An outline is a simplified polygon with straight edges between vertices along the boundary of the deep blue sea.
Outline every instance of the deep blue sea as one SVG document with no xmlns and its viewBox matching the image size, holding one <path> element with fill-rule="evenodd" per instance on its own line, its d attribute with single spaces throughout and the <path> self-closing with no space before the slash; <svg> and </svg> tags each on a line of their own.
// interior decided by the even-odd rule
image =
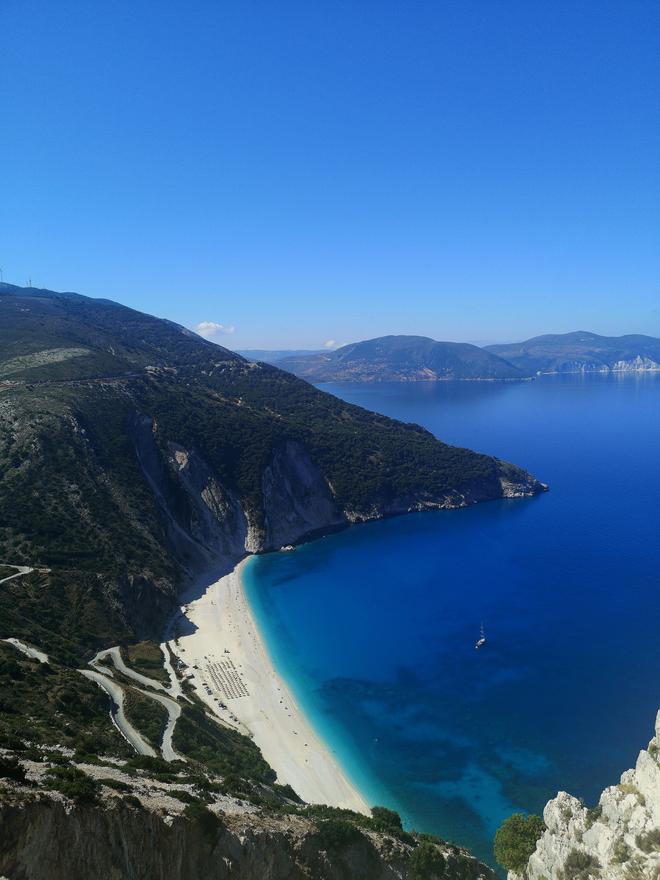
<svg viewBox="0 0 660 880">
<path fill-rule="evenodd" d="M 514 810 L 539 811 L 560 788 L 593 803 L 604 786 L 615 783 L 649 739 L 660 700 L 660 375 L 546 377 L 523 383 L 426 383 L 322 386 L 346 400 L 402 420 L 422 424 L 444 441 L 497 455 L 526 467 L 550 486 L 550 492 L 534 499 L 490 502 L 462 510 L 407 515 L 357 527 L 307 544 L 294 553 L 260 555 L 248 567 L 247 592 L 277 667 L 349 773 L 371 801 L 399 809 L 408 827 L 435 833 L 466 846 L 492 864 L 491 838 L 500 822 Z M 489 642 L 482 651 L 473 649 L 483 620 Z"/>
</svg>

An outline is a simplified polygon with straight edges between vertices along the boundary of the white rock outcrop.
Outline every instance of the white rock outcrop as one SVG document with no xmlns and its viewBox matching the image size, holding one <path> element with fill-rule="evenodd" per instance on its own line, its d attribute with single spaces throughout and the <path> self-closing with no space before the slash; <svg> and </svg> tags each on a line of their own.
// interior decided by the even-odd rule
<svg viewBox="0 0 660 880">
<path fill-rule="evenodd" d="M 540 839 L 523 875 L 509 873 L 509 880 L 618 880 L 660 880 L 660 712 L 657 713 L 655 735 L 647 749 L 640 752 L 635 768 L 623 773 L 620 783 L 604 790 L 596 807 L 588 810 L 574 796 L 561 792 L 545 806 L 544 819 L 547 829 Z"/>
</svg>

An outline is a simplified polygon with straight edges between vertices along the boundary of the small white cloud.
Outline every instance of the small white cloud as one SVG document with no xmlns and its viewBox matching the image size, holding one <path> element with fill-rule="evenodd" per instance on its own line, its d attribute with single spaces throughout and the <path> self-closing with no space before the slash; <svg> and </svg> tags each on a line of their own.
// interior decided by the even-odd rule
<svg viewBox="0 0 660 880">
<path fill-rule="evenodd" d="M 330 339 L 325 342 L 323 347 L 330 350 L 335 349 L 341 347 L 340 342 L 339 344 L 336 340 Z"/>
<path fill-rule="evenodd" d="M 218 335 L 232 335 L 235 331 L 235 327 L 232 325 L 223 325 L 223 324 L 211 321 L 202 321 L 196 325 L 194 329 L 197 334 L 205 338 L 210 339 Z"/>
</svg>

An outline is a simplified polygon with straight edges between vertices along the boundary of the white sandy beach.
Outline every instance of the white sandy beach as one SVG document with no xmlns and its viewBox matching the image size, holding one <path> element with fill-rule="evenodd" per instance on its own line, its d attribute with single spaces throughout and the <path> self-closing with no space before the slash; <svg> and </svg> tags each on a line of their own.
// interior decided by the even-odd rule
<svg viewBox="0 0 660 880">
<path fill-rule="evenodd" d="M 331 752 L 313 730 L 282 679 L 277 675 L 254 620 L 244 594 L 241 578 L 245 560 L 230 573 L 211 585 L 201 597 L 183 606 L 183 616 L 197 628 L 191 635 L 182 634 L 169 644 L 187 665 L 198 694 L 219 717 L 243 732 L 249 732 L 278 776 L 278 783 L 289 783 L 304 801 L 350 808 L 362 812 L 369 812 L 367 803 L 346 777 Z"/>
</svg>

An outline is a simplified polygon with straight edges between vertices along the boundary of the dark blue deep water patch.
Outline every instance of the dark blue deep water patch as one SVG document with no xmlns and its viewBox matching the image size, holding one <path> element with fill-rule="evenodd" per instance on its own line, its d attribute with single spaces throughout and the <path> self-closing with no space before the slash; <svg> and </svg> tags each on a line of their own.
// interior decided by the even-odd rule
<svg viewBox="0 0 660 880">
<path fill-rule="evenodd" d="M 400 419 L 421 423 L 445 441 L 491 453 L 524 466 L 551 486 L 551 492 L 531 500 L 491 502 L 464 510 L 409 515 L 353 528 L 301 547 L 295 553 L 260 556 L 248 567 L 248 594 L 274 659 L 316 725 L 370 800 L 399 809 L 409 827 L 433 832 L 467 846 L 492 864 L 491 837 L 502 819 L 515 810 L 538 811 L 561 788 L 594 803 L 602 787 L 615 782 L 650 737 L 660 698 L 660 375 L 608 377 L 548 377 L 527 383 L 428 383 L 324 386 L 344 399 Z M 473 648 L 483 619 L 489 643 L 481 652 Z"/>
</svg>

